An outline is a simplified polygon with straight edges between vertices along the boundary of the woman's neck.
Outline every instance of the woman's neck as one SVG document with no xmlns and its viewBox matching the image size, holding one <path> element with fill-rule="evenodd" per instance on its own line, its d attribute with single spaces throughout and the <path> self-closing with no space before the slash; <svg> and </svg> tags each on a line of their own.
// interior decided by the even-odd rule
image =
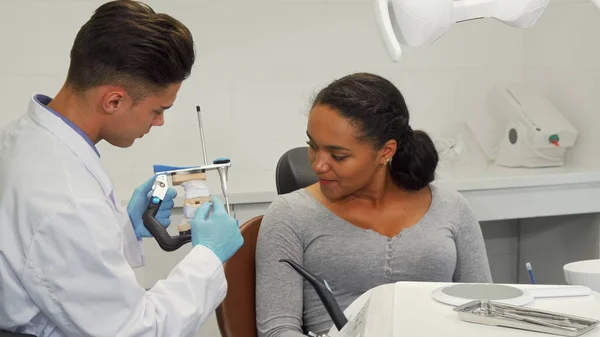
<svg viewBox="0 0 600 337">
<path fill-rule="evenodd" d="M 405 201 L 410 202 L 425 196 L 430 197 L 431 192 L 427 186 L 420 190 L 415 191 L 406 189 L 400 186 L 396 183 L 388 172 L 380 177 L 377 177 L 367 186 L 339 200 L 328 200 L 329 204 L 347 207 L 367 207 L 373 209 L 382 209 L 391 204 L 397 205 L 400 202 Z"/>
<path fill-rule="evenodd" d="M 375 208 L 379 208 L 386 204 L 390 197 L 396 195 L 399 189 L 399 188 L 393 181 L 390 175 L 386 171 L 386 173 L 378 176 L 367 186 L 347 196 L 343 199 L 339 200 L 340 203 L 348 203 L 353 204 L 357 203 L 361 204 L 365 204 Z"/>
</svg>

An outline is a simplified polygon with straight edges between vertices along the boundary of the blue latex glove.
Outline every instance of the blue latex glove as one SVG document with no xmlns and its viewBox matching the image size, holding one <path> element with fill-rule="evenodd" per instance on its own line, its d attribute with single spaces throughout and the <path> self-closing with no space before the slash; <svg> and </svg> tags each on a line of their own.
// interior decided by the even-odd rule
<svg viewBox="0 0 600 337">
<path fill-rule="evenodd" d="M 134 230 L 138 239 L 145 237 L 152 237 L 151 234 L 144 225 L 142 220 L 142 216 L 148 206 L 151 196 L 153 184 L 155 180 L 154 176 L 136 188 L 127 206 L 127 211 L 134 228 Z M 173 200 L 177 195 L 177 191 L 173 188 L 168 188 L 164 199 L 155 217 L 160 224 L 167 228 L 170 224 L 171 210 L 175 204 Z"/>
<path fill-rule="evenodd" d="M 228 215 L 223 202 L 218 198 L 213 196 L 212 199 L 213 212 L 207 220 L 207 215 L 210 209 L 211 203 L 206 202 L 201 205 L 195 213 L 194 217 L 191 222 L 191 233 L 193 246 L 200 245 L 205 246 L 215 253 L 222 263 L 226 261 L 242 246 L 244 241 L 239 228 L 238 222 Z"/>
</svg>

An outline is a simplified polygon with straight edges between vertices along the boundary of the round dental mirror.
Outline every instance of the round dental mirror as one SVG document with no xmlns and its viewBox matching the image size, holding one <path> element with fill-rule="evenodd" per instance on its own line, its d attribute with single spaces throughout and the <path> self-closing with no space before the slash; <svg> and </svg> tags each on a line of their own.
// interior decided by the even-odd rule
<svg viewBox="0 0 600 337">
<path fill-rule="evenodd" d="M 530 303 L 533 299 L 532 295 L 520 289 L 506 285 L 478 283 L 470 283 L 466 284 L 458 284 L 446 286 L 436 289 L 432 294 L 433 299 L 442 303 L 457 306 L 476 300 L 489 300 L 507 304 L 521 306 Z"/>
</svg>

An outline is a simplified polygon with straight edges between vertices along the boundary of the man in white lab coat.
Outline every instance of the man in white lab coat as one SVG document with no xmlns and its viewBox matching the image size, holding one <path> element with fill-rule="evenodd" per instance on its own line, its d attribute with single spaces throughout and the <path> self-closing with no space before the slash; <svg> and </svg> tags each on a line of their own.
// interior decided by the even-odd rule
<svg viewBox="0 0 600 337">
<path fill-rule="evenodd" d="M 149 234 L 140 218 L 148 203 L 153 177 L 134 191 L 126 209 L 120 205 L 95 145 L 102 140 L 119 147 L 128 147 L 152 128 L 163 124 L 163 114 L 174 102 L 181 83 L 189 76 L 195 57 L 192 36 L 185 26 L 170 16 L 155 13 L 143 4 L 127 0 L 121 0 L 101 5 L 78 33 L 71 51 L 71 62 L 65 85 L 53 99 L 40 94 L 32 97 L 26 115 L 0 132 L 0 330 L 33 334 L 39 336 L 193 336 L 226 295 L 227 286 L 222 266 L 242 245 L 243 241 L 236 221 L 228 216 L 220 200 L 212 199 L 213 213 L 207 218 L 209 203 L 199 208 L 192 223 L 192 249 L 166 278 L 147 291 L 137 283 L 132 267 L 142 265 L 141 239 Z M 167 227 L 175 193 L 173 189 L 163 203 L 156 219 Z"/>
</svg>

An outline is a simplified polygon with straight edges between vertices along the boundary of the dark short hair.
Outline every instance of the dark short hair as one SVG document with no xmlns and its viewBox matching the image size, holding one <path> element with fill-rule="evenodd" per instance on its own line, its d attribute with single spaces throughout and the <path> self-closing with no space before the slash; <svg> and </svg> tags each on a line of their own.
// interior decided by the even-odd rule
<svg viewBox="0 0 600 337">
<path fill-rule="evenodd" d="M 76 36 L 70 55 L 71 60 L 66 82 L 77 91 L 84 91 L 97 86 L 107 84 L 117 84 L 125 86 L 131 96 L 145 96 L 149 92 L 159 91 L 171 84 L 182 82 L 190 75 L 192 66 L 195 60 L 195 53 L 192 35 L 186 26 L 167 14 L 157 13 L 147 5 L 141 2 L 129 0 L 116 0 L 101 5 L 81 28 Z"/>
<path fill-rule="evenodd" d="M 389 80 L 377 75 L 366 73 L 355 73 L 334 81 L 318 93 L 313 103 L 313 107 L 317 105 L 326 105 L 337 111 L 342 117 L 346 118 L 361 131 L 360 138 L 369 142 L 377 149 L 381 149 L 387 141 L 392 139 L 397 141 L 397 150 L 392 159 L 390 167 L 390 173 L 396 184 L 409 190 L 418 190 L 426 186 L 434 180 L 434 176 L 438 161 L 438 153 L 431 138 L 423 131 L 417 130 L 413 131 L 409 124 L 409 111 L 402 94 Z"/>
</svg>

